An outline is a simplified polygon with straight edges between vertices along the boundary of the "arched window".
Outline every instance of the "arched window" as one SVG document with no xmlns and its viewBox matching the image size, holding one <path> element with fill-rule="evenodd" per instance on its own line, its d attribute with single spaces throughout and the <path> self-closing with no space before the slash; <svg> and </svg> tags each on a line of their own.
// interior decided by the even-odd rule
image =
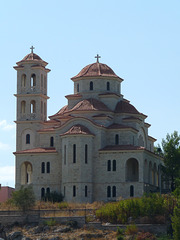
<svg viewBox="0 0 180 240">
<path fill-rule="evenodd" d="M 36 76 L 37 75 L 33 74 L 31 76 L 31 88 L 34 88 L 36 85 Z"/>
<path fill-rule="evenodd" d="M 64 165 L 66 165 L 66 145 L 64 145 Z"/>
<path fill-rule="evenodd" d="M 93 90 L 93 82 L 91 80 L 90 85 L 90 90 Z"/>
<path fill-rule="evenodd" d="M 43 89 L 43 82 L 44 78 L 43 80 L 43 74 L 41 74 L 41 89 Z"/>
<path fill-rule="evenodd" d="M 107 91 L 111 90 L 110 89 L 110 84 L 111 83 L 107 82 Z"/>
<path fill-rule="evenodd" d="M 42 200 L 45 196 L 45 189 L 43 188 L 41 188 L 41 198 Z"/>
<path fill-rule="evenodd" d="M 30 144 L 30 134 L 26 134 L 26 144 Z"/>
<path fill-rule="evenodd" d="M 23 89 L 26 85 L 26 75 L 24 73 L 21 77 L 21 86 Z"/>
<path fill-rule="evenodd" d="M 116 186 L 113 186 L 112 191 L 112 197 L 116 197 Z"/>
<path fill-rule="evenodd" d="M 46 166 L 47 164 L 47 173 L 50 173 L 50 162 L 47 162 Z"/>
<path fill-rule="evenodd" d="M 45 163 L 43 161 L 41 164 L 41 173 L 45 173 Z"/>
<path fill-rule="evenodd" d="M 77 186 L 73 185 L 73 197 L 76 197 L 76 187 Z"/>
<path fill-rule="evenodd" d="M 64 188 L 64 196 L 65 198 L 66 189 L 65 185 Z"/>
<path fill-rule="evenodd" d="M 43 102 L 41 100 L 41 114 L 43 114 Z"/>
<path fill-rule="evenodd" d="M 76 144 L 73 144 L 73 163 L 76 163 Z"/>
<path fill-rule="evenodd" d="M 21 166 L 21 183 L 22 185 L 27 184 L 31 184 L 32 182 L 32 175 L 33 171 L 32 164 L 29 162 L 24 162 Z"/>
<path fill-rule="evenodd" d="M 87 165 L 88 161 L 88 146 L 89 145 L 85 144 L 85 162 Z"/>
<path fill-rule="evenodd" d="M 111 171 L 111 160 L 108 160 L 107 163 L 107 171 Z"/>
<path fill-rule="evenodd" d="M 116 171 L 116 160 L 113 160 L 113 171 Z"/>
<path fill-rule="evenodd" d="M 115 136 L 115 144 L 118 145 L 119 145 L 119 135 L 117 133 Z"/>
<path fill-rule="evenodd" d="M 47 79 L 45 75 L 44 77 L 44 89 L 48 88 L 47 87 Z"/>
<path fill-rule="evenodd" d="M 50 187 L 46 188 L 46 194 L 49 195 L 50 193 L 50 188 L 48 188 Z"/>
<path fill-rule="evenodd" d="M 79 92 L 79 84 L 77 82 L 77 92 Z"/>
<path fill-rule="evenodd" d="M 110 198 L 111 196 L 111 187 L 109 185 L 107 188 L 107 197 Z"/>
<path fill-rule="evenodd" d="M 85 197 L 87 197 L 87 193 L 89 193 L 87 191 L 88 189 L 86 184 L 85 189 Z"/>
<path fill-rule="evenodd" d="M 30 113 L 35 113 L 36 111 L 36 102 L 33 100 L 32 99 L 30 106 Z"/>
<path fill-rule="evenodd" d="M 54 145 L 54 137 L 51 137 L 50 140 L 50 147 L 53 147 Z"/>
<path fill-rule="evenodd" d="M 23 101 L 21 103 L 21 113 L 24 114 L 25 114 L 26 110 L 26 103 L 27 102 Z"/>
<path fill-rule="evenodd" d="M 126 181 L 132 182 L 136 182 L 139 181 L 139 165 L 138 161 L 134 158 L 131 158 L 127 160 L 126 163 Z"/>
<path fill-rule="evenodd" d="M 134 195 L 134 186 L 132 184 L 130 187 L 130 197 L 133 197 Z"/>
</svg>

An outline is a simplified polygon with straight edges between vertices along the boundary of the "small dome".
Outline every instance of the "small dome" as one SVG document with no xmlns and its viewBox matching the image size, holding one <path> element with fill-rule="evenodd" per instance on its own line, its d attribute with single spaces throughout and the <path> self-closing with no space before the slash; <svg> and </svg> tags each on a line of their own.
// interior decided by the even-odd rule
<svg viewBox="0 0 180 240">
<path fill-rule="evenodd" d="M 117 103 L 115 110 L 116 113 L 125 113 L 136 114 L 140 114 L 136 108 L 132 105 L 129 103 L 125 101 L 121 101 Z"/>
<path fill-rule="evenodd" d="M 42 62 L 42 60 L 38 55 L 34 53 L 29 53 L 31 54 L 27 54 L 21 61 L 25 61 L 34 60 L 41 60 Z"/>
<path fill-rule="evenodd" d="M 106 77 L 110 77 L 121 78 L 119 77 L 118 77 L 110 67 L 105 64 L 97 62 L 96 63 L 90 64 L 85 67 L 75 76 L 71 78 L 72 80 L 83 77 L 99 77 L 101 76 Z"/>
</svg>

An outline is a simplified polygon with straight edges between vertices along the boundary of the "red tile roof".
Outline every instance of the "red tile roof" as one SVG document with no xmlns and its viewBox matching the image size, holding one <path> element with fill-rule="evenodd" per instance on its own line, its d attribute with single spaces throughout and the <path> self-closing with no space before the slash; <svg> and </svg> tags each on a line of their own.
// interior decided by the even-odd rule
<svg viewBox="0 0 180 240">
<path fill-rule="evenodd" d="M 20 61 L 16 63 L 18 65 L 24 62 L 33 62 L 31 61 L 36 62 L 43 64 L 45 67 L 48 63 L 41 59 L 38 55 L 34 53 L 29 53 L 31 54 L 28 54 Z"/>
<path fill-rule="evenodd" d="M 126 145 L 108 145 L 103 148 L 98 151 L 104 151 L 119 150 L 144 150 L 145 148 L 140 146 Z"/>
<path fill-rule="evenodd" d="M 112 69 L 108 66 L 105 64 L 101 64 L 103 63 L 95 62 L 97 63 L 90 64 L 86 66 L 75 76 L 71 78 L 72 80 L 83 77 L 101 77 L 99 76 L 108 77 L 113 77 L 118 78 L 122 81 L 124 79 L 122 79 L 116 75 Z"/>
<path fill-rule="evenodd" d="M 36 148 L 32 149 L 30 149 L 19 151 L 13 153 L 15 154 L 28 154 L 43 153 L 57 153 L 56 149 L 54 148 Z"/>
<path fill-rule="evenodd" d="M 111 111 L 104 103 L 96 99 L 91 98 L 89 99 L 85 99 L 76 104 L 71 110 L 72 111 L 78 110 L 79 111 L 93 111 L 91 110 L 96 111 Z"/>
<path fill-rule="evenodd" d="M 85 135 L 95 135 L 93 134 L 92 134 L 88 128 L 80 124 L 79 124 L 72 126 L 68 131 L 63 134 L 61 134 L 61 136 L 68 135 L 80 134 Z"/>
<path fill-rule="evenodd" d="M 127 102 L 122 100 L 123 101 L 118 102 L 116 106 L 115 111 L 117 113 L 129 113 L 136 114 L 140 114 L 136 108 L 134 106 Z"/>
</svg>

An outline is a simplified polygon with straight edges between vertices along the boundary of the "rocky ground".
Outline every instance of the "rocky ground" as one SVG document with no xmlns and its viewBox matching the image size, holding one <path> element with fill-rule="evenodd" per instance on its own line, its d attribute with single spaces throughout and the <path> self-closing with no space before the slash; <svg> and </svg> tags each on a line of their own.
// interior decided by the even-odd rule
<svg viewBox="0 0 180 240">
<path fill-rule="evenodd" d="M 116 234 L 116 232 L 112 231 L 106 231 L 87 228 L 86 227 L 82 228 L 78 228 L 72 224 L 61 225 L 57 224 L 59 225 L 51 226 L 46 225 L 38 226 L 27 225 L 21 226 L 17 226 L 1 227 L 0 238 L 0 240 L 4 239 L 5 240 L 89 240 L 87 239 L 96 240 L 94 239 L 101 240 L 113 240 L 117 239 Z"/>
</svg>

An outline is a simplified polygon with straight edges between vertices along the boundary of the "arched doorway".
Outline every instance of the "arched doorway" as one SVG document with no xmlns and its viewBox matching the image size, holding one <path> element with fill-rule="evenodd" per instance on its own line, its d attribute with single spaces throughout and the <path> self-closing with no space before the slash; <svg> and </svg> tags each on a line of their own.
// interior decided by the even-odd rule
<svg viewBox="0 0 180 240">
<path fill-rule="evenodd" d="M 127 160 L 126 165 L 126 181 L 133 181 L 131 182 L 139 181 L 139 165 L 138 161 L 134 158 L 131 158 Z"/>
<path fill-rule="evenodd" d="M 32 168 L 32 164 L 29 162 L 24 162 L 21 166 L 21 184 L 23 185 L 32 183 L 32 171 L 33 173 Z"/>
</svg>

